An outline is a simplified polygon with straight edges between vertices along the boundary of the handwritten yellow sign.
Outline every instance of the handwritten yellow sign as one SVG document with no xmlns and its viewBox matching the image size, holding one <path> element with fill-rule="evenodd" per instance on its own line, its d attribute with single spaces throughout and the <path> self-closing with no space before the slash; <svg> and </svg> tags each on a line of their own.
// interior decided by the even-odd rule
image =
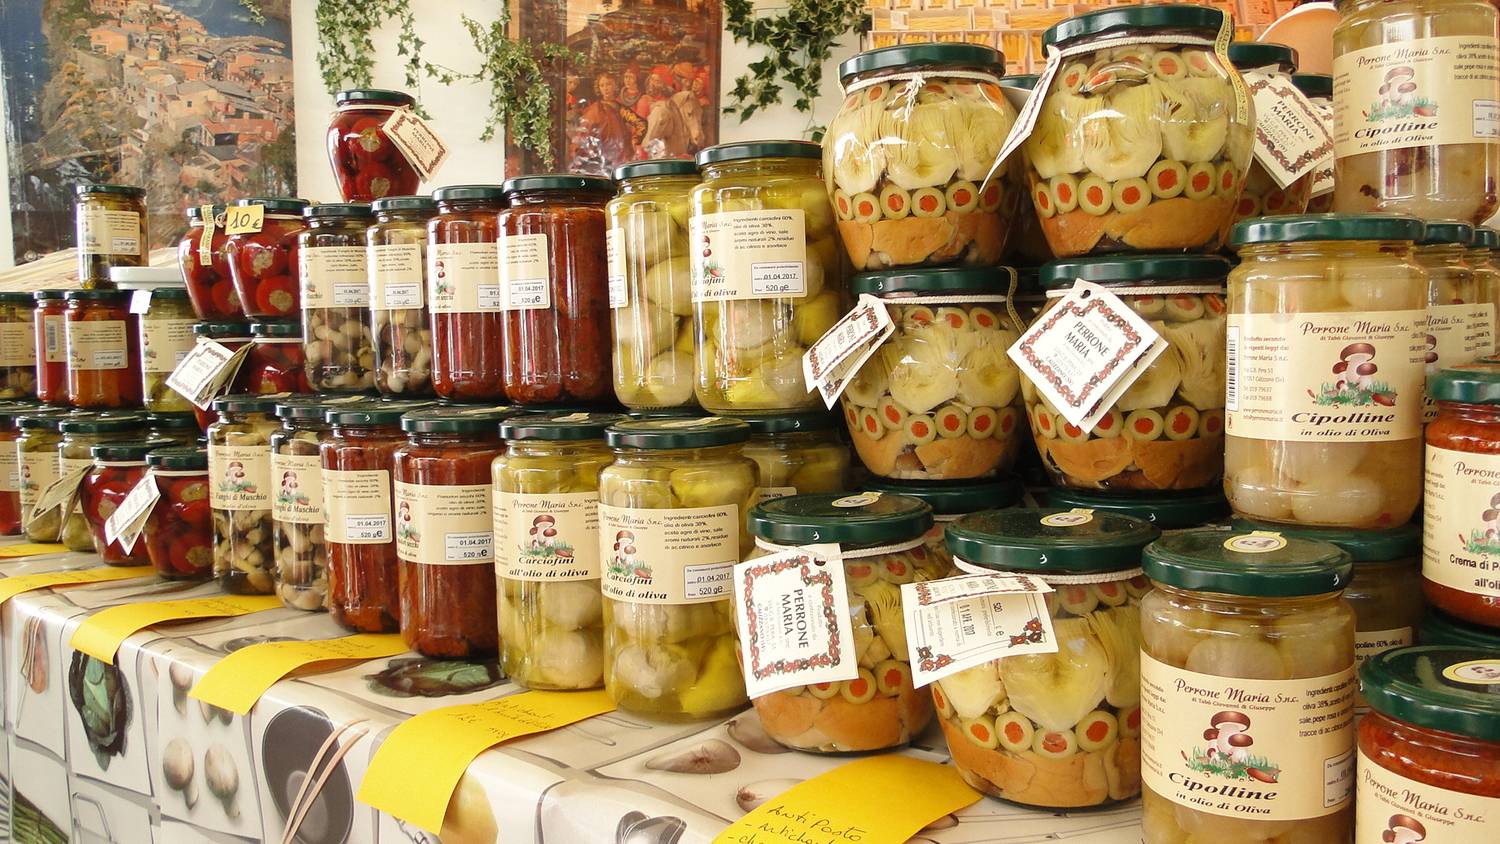
<svg viewBox="0 0 1500 844">
<path fill-rule="evenodd" d="M 122 567 L 98 566 L 96 567 L 13 576 L 0 580 L 0 604 L 21 593 L 44 588 L 90 584 L 150 576 L 156 574 L 152 566 L 136 566 Z"/>
<path fill-rule="evenodd" d="M 217 662 L 190 690 L 189 696 L 241 715 L 247 714 L 272 685 L 295 670 L 320 663 L 367 660 L 397 655 L 408 650 L 398 634 L 361 634 L 327 640 L 263 642 L 240 649 Z"/>
<path fill-rule="evenodd" d="M 65 545 L 58 543 L 20 543 L 0 546 L 0 558 L 14 558 L 62 553 L 68 550 Z"/>
<path fill-rule="evenodd" d="M 129 604 L 103 609 L 84 620 L 75 631 L 70 641 L 72 648 L 112 664 L 119 646 L 134 633 L 159 623 L 219 617 L 232 617 L 281 607 L 281 601 L 274 596 L 224 596 L 220 597 Z"/>
<path fill-rule="evenodd" d="M 415 716 L 396 727 L 377 750 L 364 777 L 358 796 L 359 801 L 434 833 L 440 830 L 447 806 L 457 784 L 470 763 L 483 751 L 506 740 L 558 728 L 614 709 L 614 703 L 603 690 L 580 692 L 527 691 L 488 702 L 447 707 Z"/>
<path fill-rule="evenodd" d="M 264 205 L 256 204 L 241 206 L 232 206 L 226 209 L 225 226 L 225 231 L 227 235 L 259 233 L 262 229 L 265 209 Z"/>
<path fill-rule="evenodd" d="M 715 844 L 903 844 L 925 825 L 979 800 L 981 795 L 966 784 L 953 767 L 895 754 L 861 758 L 791 787 L 734 822 L 714 839 Z M 872 799 L 872 795 L 895 795 L 899 799 Z"/>
</svg>

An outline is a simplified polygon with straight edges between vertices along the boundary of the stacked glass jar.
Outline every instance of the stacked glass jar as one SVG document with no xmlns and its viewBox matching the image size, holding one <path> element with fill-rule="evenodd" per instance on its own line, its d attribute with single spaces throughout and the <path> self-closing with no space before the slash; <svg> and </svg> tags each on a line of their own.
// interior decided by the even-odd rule
<svg viewBox="0 0 1500 844">
<path fill-rule="evenodd" d="M 1313 169 L 1308 171 L 1288 184 L 1282 185 L 1260 161 L 1253 158 L 1236 206 L 1234 217 L 1236 221 L 1277 214 L 1300 214 L 1307 210 L 1314 178 Z M 1268 80 L 1287 87 L 1293 83 L 1291 75 L 1297 70 L 1298 58 L 1296 50 L 1282 44 L 1250 41 L 1229 44 L 1228 56 L 1235 69 L 1245 76 L 1247 85 L 1252 91 L 1262 86 L 1266 96 L 1282 104 L 1276 88 L 1265 84 Z M 1258 114 L 1257 121 L 1264 120 L 1272 133 L 1284 124 L 1285 118 L 1276 115 Z"/>
<path fill-rule="evenodd" d="M 145 187 L 108 184 L 80 184 L 75 186 L 75 215 L 79 281 L 84 288 L 111 288 L 109 270 L 113 267 L 140 267 L 145 265 L 150 246 Z"/>
<path fill-rule="evenodd" d="M 433 349 L 432 378 L 437 397 L 458 401 L 495 401 L 505 398 L 503 379 L 505 370 L 502 334 L 503 316 L 499 294 L 498 244 L 498 214 L 504 207 L 504 189 L 498 185 L 463 185 L 438 188 L 433 193 L 437 213 L 427 223 L 427 301 L 431 316 Z"/>
<path fill-rule="evenodd" d="M 374 350 L 369 319 L 369 280 L 365 241 L 367 227 L 371 220 L 369 206 L 363 203 L 329 203 L 309 207 L 303 212 L 308 228 L 297 236 L 297 252 L 305 362 L 308 385 L 316 392 L 365 393 L 374 389 Z"/>
<path fill-rule="evenodd" d="M 214 573 L 222 589 L 231 594 L 274 594 L 275 563 L 272 512 L 273 489 L 270 468 L 270 437 L 280 428 L 274 416 L 276 404 L 288 396 L 237 394 L 214 399 L 213 408 L 219 417 L 208 429 L 208 458 L 214 542 Z"/>
<path fill-rule="evenodd" d="M 382 395 L 417 398 L 433 395 L 432 377 L 433 355 L 432 331 L 427 306 L 427 227 L 437 208 L 432 198 L 424 196 L 400 196 L 378 199 L 370 204 L 375 220 L 366 231 L 366 242 L 375 364 L 375 384 Z"/>
<path fill-rule="evenodd" d="M 182 287 L 162 287 L 151 290 L 136 291 L 133 309 L 136 313 L 140 349 L 143 407 L 152 412 L 189 412 L 192 408 L 191 401 L 167 385 L 167 379 L 181 361 L 195 346 L 194 330 L 196 319 L 187 289 Z"/>
<path fill-rule="evenodd" d="M 249 317 L 260 319 L 295 319 L 299 306 L 298 261 L 297 256 L 298 236 L 306 227 L 302 216 L 309 203 L 301 198 L 243 198 L 234 204 L 239 207 L 257 205 L 264 207 L 262 227 L 257 231 L 228 236 L 225 246 L 234 285 L 244 312 Z"/>
<path fill-rule="evenodd" d="M 233 283 L 227 247 L 228 235 L 225 230 L 223 217 L 225 210 L 223 206 L 196 206 L 186 210 L 189 228 L 178 244 L 178 263 L 196 314 L 203 320 L 242 320 L 245 314 Z"/>
</svg>

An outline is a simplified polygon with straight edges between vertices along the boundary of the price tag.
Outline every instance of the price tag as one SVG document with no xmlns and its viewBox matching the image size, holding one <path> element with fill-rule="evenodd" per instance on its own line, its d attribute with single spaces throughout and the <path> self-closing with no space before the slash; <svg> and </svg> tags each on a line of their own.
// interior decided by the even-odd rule
<svg viewBox="0 0 1500 844">
<path fill-rule="evenodd" d="M 902 584 L 903 611 L 914 686 L 920 687 L 949 675 L 998 658 L 1025 654 L 1056 653 L 1058 648 L 1044 596 L 1053 588 L 1035 577 L 988 574 L 965 575 L 920 583 Z"/>
<path fill-rule="evenodd" d="M 117 542 L 127 554 L 133 549 L 150 514 L 160 496 L 154 473 L 149 469 L 105 521 L 104 533 L 107 544 Z"/>
<path fill-rule="evenodd" d="M 55 508 L 61 508 L 60 518 L 66 520 L 73 510 L 76 503 L 78 487 L 90 467 L 82 466 L 66 471 L 56 480 L 43 489 L 34 503 L 31 519 L 33 519 Z"/>
<path fill-rule="evenodd" d="M 160 623 L 220 617 L 233 617 L 282 607 L 280 599 L 274 596 L 250 596 L 246 595 L 128 604 L 106 608 L 85 619 L 75 630 L 70 642 L 72 648 L 111 664 L 120 645 L 136 632 Z"/>
<path fill-rule="evenodd" d="M 848 381 L 894 331 L 894 325 L 884 304 L 871 294 L 861 294 L 853 310 L 842 318 L 805 353 L 802 361 L 805 381 L 809 390 L 817 388 L 829 409 L 833 407 Z"/>
<path fill-rule="evenodd" d="M 432 177 L 445 161 L 449 152 L 447 146 L 425 121 L 410 108 L 395 109 L 382 128 L 392 142 L 418 172 L 423 181 L 431 181 Z"/>
<path fill-rule="evenodd" d="M 232 383 L 252 344 L 248 343 L 234 350 L 214 341 L 200 338 L 167 378 L 167 385 L 185 397 L 201 410 L 209 410 L 213 400 Z"/>
<path fill-rule="evenodd" d="M 357 795 L 361 802 L 434 833 L 440 830 L 447 805 L 460 778 L 474 758 L 491 746 L 515 738 L 557 728 L 614 710 L 615 705 L 604 690 L 574 692 L 528 691 L 482 703 L 451 706 L 419 714 L 398 725 L 374 754 Z"/>
<path fill-rule="evenodd" d="M 65 570 L 9 577 L 0 580 L 0 605 L 21 593 L 45 588 L 82 585 L 152 576 L 156 575 L 153 566 L 98 566 L 89 568 Z M 66 551 L 65 546 L 57 545 L 57 551 Z"/>
<path fill-rule="evenodd" d="M 198 250 L 198 262 L 200 266 L 210 266 L 212 262 L 212 240 L 217 222 L 212 205 L 199 205 L 199 218 L 202 222 L 202 230 L 199 237 Z"/>
<path fill-rule="evenodd" d="M 858 654 L 852 633 L 843 559 L 838 544 L 822 544 L 792 548 L 737 564 L 733 568 L 736 622 L 741 642 L 747 643 L 742 662 L 747 691 L 752 698 L 796 686 L 856 679 L 858 675 Z"/>
<path fill-rule="evenodd" d="M 226 209 L 225 220 L 225 230 L 227 235 L 248 234 L 258 233 L 263 229 L 265 206 L 258 204 L 239 206 L 231 206 Z"/>
<path fill-rule="evenodd" d="M 189 696 L 241 715 L 247 714 L 271 686 L 295 670 L 320 663 L 361 661 L 392 656 L 405 652 L 407 648 L 399 634 L 360 634 L 325 640 L 264 642 L 245 647 L 220 660 L 202 676 L 189 692 Z"/>
</svg>

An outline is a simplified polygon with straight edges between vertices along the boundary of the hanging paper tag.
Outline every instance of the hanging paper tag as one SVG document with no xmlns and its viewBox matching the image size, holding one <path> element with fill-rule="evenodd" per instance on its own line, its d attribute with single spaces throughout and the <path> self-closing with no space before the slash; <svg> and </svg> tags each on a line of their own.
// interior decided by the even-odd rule
<svg viewBox="0 0 1500 844">
<path fill-rule="evenodd" d="M 1105 400 L 1122 393 L 1169 344 L 1135 311 L 1103 287 L 1080 280 L 1060 302 L 1045 313 L 1008 350 L 1008 354 L 1034 386 L 1069 422 L 1087 432 L 1112 406 Z"/>
<path fill-rule="evenodd" d="M 408 650 L 399 634 L 359 634 L 324 640 L 263 642 L 242 648 L 221 659 L 202 676 L 189 692 L 190 697 L 242 715 L 249 713 L 256 703 L 276 682 L 297 669 L 320 663 L 369 660 L 397 655 Z"/>
<path fill-rule="evenodd" d="M 798 686 L 855 679 L 859 673 L 840 547 L 834 543 L 792 548 L 734 565 L 735 618 L 743 648 L 742 663 L 747 692 L 751 698 Z"/>
<path fill-rule="evenodd" d="M 159 623 L 221 617 L 235 617 L 255 612 L 280 608 L 282 603 L 278 597 L 242 595 L 127 604 L 106 608 L 88 617 L 78 626 L 70 640 L 71 647 L 103 661 L 112 663 L 120 645 L 134 633 Z"/>
<path fill-rule="evenodd" d="M 1312 179 L 1310 196 L 1315 198 L 1332 192 L 1334 188 L 1334 158 L 1331 156 L 1314 170 Z M 1334 119 L 1331 100 L 1320 98 L 1315 100 L 1309 98 L 1309 103 L 1319 118 L 1327 132 L 1332 136 L 1333 124 Z"/>
<path fill-rule="evenodd" d="M 847 382 L 894 331 L 894 325 L 884 304 L 871 294 L 862 294 L 853 309 L 824 334 L 804 355 L 802 363 L 805 381 L 809 390 L 817 388 L 829 409 L 833 407 Z"/>
<path fill-rule="evenodd" d="M 202 229 L 199 237 L 198 250 L 198 262 L 200 266 L 210 266 L 212 262 L 212 240 L 216 222 L 212 205 L 200 205 L 199 210 L 199 218 L 202 222 Z"/>
<path fill-rule="evenodd" d="M 418 172 L 423 181 L 431 181 L 432 177 L 448 157 L 448 148 L 427 123 L 410 108 L 401 108 L 394 111 L 382 127 L 392 142 Z"/>
<path fill-rule="evenodd" d="M 141 315 L 145 314 L 149 309 L 153 291 L 148 289 L 130 291 L 131 295 L 129 310 L 131 314 Z"/>
<path fill-rule="evenodd" d="M 248 234 L 258 233 L 263 229 L 265 206 L 258 204 L 232 206 L 226 209 L 225 220 L 225 231 L 227 235 Z"/>
<path fill-rule="evenodd" d="M 1024 576 L 1004 576 L 991 573 L 962 575 L 941 580 L 902 584 L 902 601 L 914 687 L 921 687 L 941 678 L 1002 657 L 1057 652 L 1058 648 L 1044 596 L 1053 589 L 1040 579 Z"/>
<path fill-rule="evenodd" d="M 98 566 L 90 568 L 65 570 L 9 577 L 0 580 L 0 605 L 18 594 L 39 589 L 107 582 L 156 575 L 153 566 Z M 58 552 L 67 551 L 65 546 L 56 545 L 54 549 Z"/>
<path fill-rule="evenodd" d="M 126 553 L 130 553 L 139 537 L 151 512 L 160 496 L 154 473 L 149 468 L 146 473 L 108 517 L 104 526 L 104 535 L 107 543 L 118 543 Z"/>
<path fill-rule="evenodd" d="M 1255 158 L 1281 189 L 1285 189 L 1299 178 L 1318 167 L 1332 165 L 1333 155 L 1332 137 L 1317 110 L 1304 94 L 1292 84 L 1287 74 L 1247 71 L 1243 77 L 1254 106 L 1256 118 L 1254 149 Z"/>
<path fill-rule="evenodd" d="M 71 515 L 75 505 L 79 485 L 91 466 L 80 466 L 76 468 L 65 470 L 62 475 L 42 490 L 35 502 L 31 518 L 33 519 L 55 508 L 61 508 L 60 518 L 65 519 Z"/>
<path fill-rule="evenodd" d="M 232 383 L 252 344 L 248 343 L 234 350 L 212 340 L 200 339 L 167 378 L 167 385 L 203 410 L 209 410 L 213 400 Z"/>
</svg>

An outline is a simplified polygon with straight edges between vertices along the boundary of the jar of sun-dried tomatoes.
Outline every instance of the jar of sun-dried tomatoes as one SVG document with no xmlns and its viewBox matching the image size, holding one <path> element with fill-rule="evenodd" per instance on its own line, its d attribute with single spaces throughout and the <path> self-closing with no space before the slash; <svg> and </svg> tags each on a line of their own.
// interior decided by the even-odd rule
<svg viewBox="0 0 1500 844">
<path fill-rule="evenodd" d="M 178 263 L 195 312 L 201 320 L 226 320 L 241 319 L 245 316 L 231 276 L 227 246 L 228 236 L 224 226 L 224 207 L 220 205 L 189 207 L 186 213 L 189 229 L 178 243 Z"/>
<path fill-rule="evenodd" d="M 0 535 L 11 536 L 21 533 L 21 509 L 20 500 L 21 478 L 19 462 L 19 450 L 15 443 L 20 435 L 18 420 L 21 415 L 36 411 L 36 405 L 28 403 L 0 403 Z"/>
<path fill-rule="evenodd" d="M 329 203 L 308 208 L 304 215 L 310 226 L 298 239 L 304 342 L 308 383 L 318 391 L 365 392 L 374 389 L 374 352 L 369 323 L 369 283 L 364 231 L 371 220 L 369 206 L 363 203 Z"/>
<path fill-rule="evenodd" d="M 131 291 L 86 289 L 68 291 L 65 295 L 66 307 L 64 327 L 68 358 L 68 401 L 73 407 L 89 409 L 131 408 L 140 406 L 142 399 L 138 330 L 130 313 Z"/>
<path fill-rule="evenodd" d="M 428 223 L 427 290 L 433 337 L 432 383 L 440 398 L 468 401 L 498 400 L 504 397 L 502 324 L 505 316 L 501 305 L 497 247 L 499 213 L 504 207 L 504 189 L 497 185 L 465 185 L 440 188 L 433 192 L 438 214 Z"/>
<path fill-rule="evenodd" d="M 37 353 L 36 394 L 38 401 L 52 403 L 63 403 L 67 401 L 67 352 L 65 332 L 66 290 L 38 290 L 34 294 L 33 326 Z"/>
<path fill-rule="evenodd" d="M 252 342 L 250 326 L 244 322 L 226 321 L 199 322 L 193 329 L 196 343 L 216 342 L 233 352 Z M 247 384 L 251 369 L 242 363 L 232 381 L 221 391 L 226 394 L 253 392 Z M 219 417 L 212 408 L 201 408 L 194 405 L 193 411 L 201 430 L 206 433 L 209 426 Z M 300 351 L 300 332 L 294 341 Z"/>
<path fill-rule="evenodd" d="M 1500 553 L 1500 447 L 1500 365 L 1474 363 L 1443 370 L 1428 378 L 1427 393 L 1437 406 L 1437 416 L 1426 428 L 1423 561 L 1424 591 L 1431 606 L 1457 619 L 1491 627 L 1500 627 L 1500 590 L 1490 569 L 1492 559 Z"/>
<path fill-rule="evenodd" d="M 243 382 L 243 391 L 258 394 L 267 394 L 280 392 L 303 393 L 312 392 L 307 376 L 302 324 L 295 321 L 268 321 L 249 324 L 253 342 L 238 377 Z"/>
<path fill-rule="evenodd" d="M 420 175 L 403 153 L 391 140 L 385 127 L 395 111 L 411 107 L 416 102 L 411 95 L 398 91 L 374 89 L 354 89 L 337 92 L 335 96 L 336 109 L 327 132 L 327 148 L 337 184 L 345 201 L 369 201 L 383 197 L 414 193 L 420 182 Z"/>
<path fill-rule="evenodd" d="M 199 448 L 166 448 L 154 450 L 146 456 L 147 465 L 154 477 L 160 496 L 149 516 L 143 532 L 143 540 L 148 558 L 161 578 L 173 580 L 209 580 L 213 575 L 213 537 L 206 450 Z"/>
<path fill-rule="evenodd" d="M 145 545 L 137 541 L 127 550 L 118 539 L 109 542 L 105 534 L 106 522 L 144 476 L 147 470 L 146 456 L 154 449 L 168 447 L 170 443 L 163 441 L 148 441 L 141 443 L 119 443 L 94 446 L 89 450 L 95 465 L 85 475 L 79 486 L 79 505 L 91 536 L 94 550 L 106 565 L 127 565 L 148 563 L 148 557 Z"/>
<path fill-rule="evenodd" d="M 394 451 L 391 463 L 394 485 L 395 533 L 399 564 L 401 634 L 410 649 L 429 657 L 462 658 L 493 656 L 499 651 L 491 505 L 491 462 L 504 448 L 497 429 L 509 410 L 495 407 L 448 407 L 412 411 L 402 417 L 402 428 L 408 435 L 407 443 Z"/>
<path fill-rule="evenodd" d="M 308 205 L 307 200 L 292 198 L 249 198 L 236 201 L 236 206 L 264 205 L 262 228 L 258 232 L 229 235 L 226 245 L 234 285 L 246 316 L 265 319 L 293 318 L 300 306 L 298 275 L 297 237 L 307 227 L 301 216 Z"/>
<path fill-rule="evenodd" d="M 605 235 L 605 205 L 613 195 L 613 182 L 605 177 L 563 174 L 525 176 L 507 180 L 504 187 L 508 207 L 499 214 L 500 295 L 505 311 L 503 325 L 506 397 L 519 405 L 598 401 L 612 396 L 610 320 Z"/>
</svg>

